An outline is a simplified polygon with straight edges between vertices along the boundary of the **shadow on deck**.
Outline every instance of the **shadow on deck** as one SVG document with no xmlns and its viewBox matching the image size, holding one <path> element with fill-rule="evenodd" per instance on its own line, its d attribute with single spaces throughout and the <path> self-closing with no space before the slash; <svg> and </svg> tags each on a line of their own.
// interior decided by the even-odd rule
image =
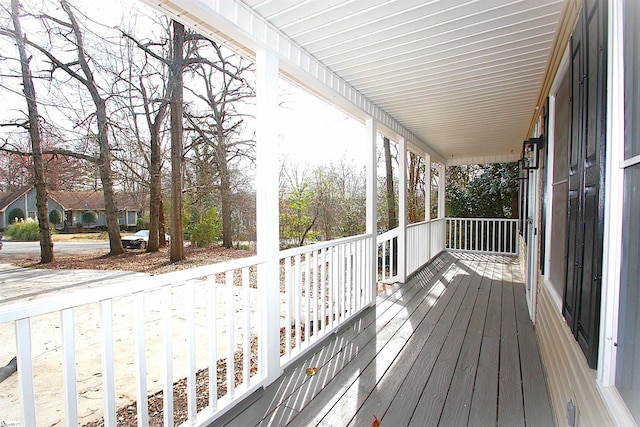
<svg viewBox="0 0 640 427">
<path fill-rule="evenodd" d="M 396 284 L 378 297 L 375 305 L 318 347 L 317 351 L 285 371 L 284 375 L 266 389 L 258 392 L 240 408 L 217 421 L 215 425 L 242 426 L 262 425 L 277 426 L 370 426 L 376 417 L 381 420 L 381 426 L 496 426 L 553 426 L 554 422 L 543 369 L 535 334 L 527 312 L 524 287 L 516 258 L 501 256 L 454 254 L 444 252 L 404 284 Z M 306 368 L 318 368 L 316 375 L 307 376 Z"/>
</svg>

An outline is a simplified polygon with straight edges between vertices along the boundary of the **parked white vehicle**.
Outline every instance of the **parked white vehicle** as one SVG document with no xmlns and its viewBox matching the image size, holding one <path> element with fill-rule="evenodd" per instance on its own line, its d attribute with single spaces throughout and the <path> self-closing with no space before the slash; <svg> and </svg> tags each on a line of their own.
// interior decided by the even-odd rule
<svg viewBox="0 0 640 427">
<path fill-rule="evenodd" d="M 131 235 L 122 237 L 121 241 L 124 248 L 141 249 L 146 249 L 149 239 L 149 230 L 141 230 Z M 168 243 L 170 240 L 170 236 L 167 234 L 165 234 L 165 239 Z"/>
</svg>

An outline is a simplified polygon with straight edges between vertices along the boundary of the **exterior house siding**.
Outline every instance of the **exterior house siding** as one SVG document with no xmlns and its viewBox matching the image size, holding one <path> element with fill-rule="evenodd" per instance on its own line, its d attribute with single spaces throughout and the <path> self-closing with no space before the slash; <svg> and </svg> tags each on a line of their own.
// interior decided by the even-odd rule
<svg viewBox="0 0 640 427">
<path fill-rule="evenodd" d="M 56 225 L 57 230 L 66 226 L 71 227 L 82 225 L 91 228 L 106 225 L 106 218 L 102 193 L 83 192 L 51 191 L 48 195 L 48 212 L 58 209 L 62 215 L 63 223 Z M 26 218 L 36 219 L 36 195 L 35 188 L 30 188 L 15 196 L 5 196 L 9 199 L 3 201 L 8 204 L 3 205 L 2 194 L 0 194 L 0 228 L 6 228 L 12 220 L 7 216 L 15 208 L 21 209 Z M 118 204 L 120 208 L 118 221 L 119 225 L 135 226 L 137 221 L 137 211 L 124 195 L 119 195 Z M 82 214 L 87 211 L 94 211 L 97 215 L 97 221 L 91 224 L 84 224 L 82 220 Z"/>
<path fill-rule="evenodd" d="M 615 252 L 620 249 L 605 236 L 607 231 L 617 236 L 616 221 L 622 201 L 618 194 L 623 190 L 621 182 L 611 185 L 602 180 L 598 183 L 586 182 L 585 186 L 574 186 L 578 191 L 597 187 L 601 197 L 608 199 L 609 211 L 599 211 L 596 219 L 603 222 L 596 225 L 596 220 L 571 228 L 565 223 L 566 239 L 561 234 L 563 223 L 554 220 L 564 220 L 568 210 L 567 200 L 560 193 L 566 193 L 567 173 L 565 169 L 553 168 L 555 160 L 572 157 L 565 150 L 571 147 L 570 133 L 579 136 L 583 133 L 598 137 L 601 145 L 600 161 L 590 157 L 586 146 L 578 147 L 577 151 L 583 158 L 572 163 L 582 168 L 586 165 L 600 164 L 600 179 L 617 172 L 623 159 L 619 156 L 604 156 L 605 151 L 623 145 L 619 133 L 607 131 L 624 128 L 623 121 L 613 118 L 604 120 L 622 100 L 620 90 L 620 75 L 610 72 L 612 66 L 620 63 L 621 37 L 615 37 L 608 41 L 605 48 L 602 38 L 606 32 L 608 39 L 620 31 L 620 19 L 623 2 L 600 0 L 582 2 L 576 11 L 584 16 L 585 12 L 581 7 L 593 12 L 586 15 L 594 24 L 597 12 L 602 14 L 599 31 L 595 31 L 595 24 L 582 34 L 591 42 L 593 64 L 599 63 L 602 68 L 597 72 L 576 70 L 576 51 L 566 37 L 558 51 L 559 58 L 551 58 L 549 62 L 561 64 L 551 73 L 552 86 L 542 95 L 552 97 L 553 126 L 547 129 L 556 153 L 550 149 L 544 155 L 552 162 L 546 179 L 552 178 L 553 191 L 545 194 L 545 209 L 551 220 L 546 225 L 555 224 L 555 231 L 534 244 L 551 246 L 551 241 L 559 249 L 572 237 L 582 239 L 581 244 L 593 248 L 588 232 L 605 242 L 605 251 L 592 254 L 584 259 L 584 264 L 589 270 L 585 275 L 572 275 L 570 270 L 564 284 L 562 267 L 574 267 L 581 263 L 582 256 L 576 261 L 560 250 L 545 251 L 547 267 L 543 272 L 538 266 L 533 266 L 538 275 L 535 303 L 535 325 L 557 425 L 562 426 L 568 425 L 567 408 L 569 401 L 576 405 L 576 426 L 636 425 L 618 392 L 612 379 L 616 366 L 612 358 L 616 353 L 617 308 L 619 301 L 617 293 L 619 274 Z M 577 276 L 597 280 L 603 277 L 602 288 L 590 287 L 593 300 L 607 294 L 607 305 L 594 308 L 588 303 L 593 320 L 604 332 L 599 334 L 592 333 L 589 351 L 583 351 L 572 327 L 572 313 L 563 313 L 561 306 L 567 297 L 569 282 Z M 589 106 L 595 105 L 596 111 L 606 99 L 606 107 L 597 114 L 598 120 L 578 114 L 570 121 L 567 117 L 567 108 L 581 102 L 575 85 L 573 96 L 569 99 L 563 88 L 567 79 L 574 84 L 577 76 L 584 82 L 589 77 L 589 86 L 596 89 L 589 92 L 592 96 Z M 576 24 L 576 13 L 566 14 L 560 27 L 570 34 L 575 30 L 570 24 Z M 529 197 L 538 197 L 542 192 L 542 183 L 536 182 L 536 192 Z M 577 170 L 585 180 L 597 175 Z M 599 57 L 604 52 L 609 62 L 605 73 L 603 58 Z M 598 270 L 601 265 L 610 273 L 605 275 Z M 606 85 L 606 92 L 601 92 L 602 85 Z M 587 141 L 593 146 L 593 138 Z M 590 364 L 585 353 L 591 357 Z"/>
<path fill-rule="evenodd" d="M 539 291 L 536 318 L 536 330 L 547 377 L 549 390 L 558 426 L 567 425 L 566 413 L 568 401 L 574 400 L 577 408 L 577 421 L 576 426 L 615 426 L 605 406 L 596 384 L 596 371 L 589 369 L 583 353 L 545 286 L 540 286 Z"/>
</svg>

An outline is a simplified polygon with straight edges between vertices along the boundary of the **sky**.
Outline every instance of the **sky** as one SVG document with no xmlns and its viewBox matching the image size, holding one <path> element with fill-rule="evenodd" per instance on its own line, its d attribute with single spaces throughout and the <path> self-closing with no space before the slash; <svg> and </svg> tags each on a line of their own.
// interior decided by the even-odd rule
<svg viewBox="0 0 640 427">
<path fill-rule="evenodd" d="M 331 161 L 338 164 L 343 158 L 347 164 L 361 158 L 365 140 L 365 125 L 336 108 L 331 106 L 322 100 L 281 78 L 280 87 L 280 100 L 281 106 L 279 110 L 280 119 L 279 138 L 281 155 L 289 155 L 302 165 L 312 165 L 327 164 Z"/>
<path fill-rule="evenodd" d="M 356 159 L 362 159 L 362 151 L 364 147 L 365 131 L 364 124 L 313 95 L 281 78 L 279 91 L 281 106 L 279 110 L 280 124 L 278 133 L 280 156 L 290 162 L 292 161 L 302 166 L 326 164 L 330 162 L 338 163 L 342 160 L 348 163 L 354 163 Z M 87 0 L 73 0 L 78 5 L 91 12 L 89 17 L 108 27 L 116 26 L 121 20 L 123 4 L 130 10 L 131 6 L 144 12 L 149 6 L 137 1 L 111 0 L 107 1 Z M 26 104 L 21 96 L 3 91 L 4 102 L 0 106 L 0 114 L 6 118 L 7 114 L 16 117 L 17 110 L 26 111 Z M 15 50 L 1 38 L 2 50 Z M 0 0 L 3 5 L 8 4 L 8 0 Z M 34 0 L 22 0 L 27 4 Z"/>
</svg>

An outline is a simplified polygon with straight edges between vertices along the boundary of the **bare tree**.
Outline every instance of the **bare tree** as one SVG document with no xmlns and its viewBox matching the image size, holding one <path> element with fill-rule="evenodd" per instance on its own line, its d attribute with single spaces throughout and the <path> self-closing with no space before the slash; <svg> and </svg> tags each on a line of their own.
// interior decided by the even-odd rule
<svg viewBox="0 0 640 427">
<path fill-rule="evenodd" d="M 232 199 L 233 195 L 232 182 L 233 170 L 232 163 L 241 159 L 252 161 L 255 142 L 252 138 L 243 138 L 241 132 L 244 121 L 242 113 L 238 112 L 237 105 L 255 97 L 255 92 L 243 75 L 252 70 L 252 64 L 246 64 L 241 57 L 233 54 L 227 56 L 216 42 L 210 42 L 206 45 L 211 47 L 214 53 L 214 59 L 205 58 L 200 52 L 195 60 L 199 62 L 193 69 L 193 75 L 198 77 L 197 87 L 203 89 L 190 91 L 205 104 L 205 112 L 200 114 L 190 111 L 186 115 L 190 130 L 195 133 L 194 145 L 206 145 L 211 149 L 203 151 L 210 154 L 203 164 L 211 166 L 212 170 L 209 174 L 213 181 L 220 198 L 223 246 L 227 248 L 232 247 Z"/>
<path fill-rule="evenodd" d="M 103 96 L 94 75 L 85 46 L 83 31 L 70 4 L 65 0 L 59 0 L 67 20 L 45 14 L 39 16 L 48 32 L 48 39 L 55 38 L 52 28 L 56 27 L 64 42 L 71 44 L 71 48 L 66 51 L 65 55 L 73 52 L 74 59 L 64 60 L 57 56 L 47 47 L 25 38 L 26 43 L 44 55 L 51 64 L 49 74 L 52 79 L 56 71 L 60 70 L 73 80 L 88 91 L 95 110 L 92 115 L 96 119 L 97 133 L 91 134 L 89 139 L 94 139 L 98 146 L 98 153 L 94 155 L 81 153 L 66 149 L 55 149 L 43 150 L 43 154 L 56 154 L 74 157 L 94 163 L 98 167 L 105 203 L 106 219 L 110 245 L 110 254 L 114 255 L 124 252 L 120 239 L 118 220 L 118 212 L 114 195 L 111 165 L 112 159 L 108 130 L 109 126 L 106 104 L 107 95 Z"/>
<path fill-rule="evenodd" d="M 383 142 L 385 162 L 386 190 L 386 196 L 388 212 L 388 229 L 392 229 L 396 227 L 398 223 L 397 220 L 397 213 L 395 199 L 392 163 L 392 159 L 390 147 L 390 141 L 387 137 L 383 137 Z"/>
<path fill-rule="evenodd" d="M 29 130 L 33 163 L 33 175 L 36 192 L 36 204 L 39 223 L 41 255 L 41 263 L 51 263 L 54 259 L 54 254 L 48 215 L 47 192 L 45 182 L 45 173 L 42 154 L 38 109 L 34 84 L 29 63 L 30 59 L 27 54 L 26 47 L 26 37 L 23 33 L 20 18 L 20 0 L 11 0 L 11 14 L 14 30 L 13 34 L 19 53 L 23 89 L 28 111 L 28 123 L 25 127 Z"/>
<path fill-rule="evenodd" d="M 129 74 L 126 84 L 130 93 L 128 97 L 129 108 L 133 121 L 132 125 L 137 143 L 138 152 L 145 161 L 145 167 L 148 172 L 147 184 L 149 189 L 149 240 L 146 251 L 155 252 L 166 245 L 162 197 L 162 167 L 164 159 L 162 147 L 162 136 L 169 106 L 168 85 L 168 67 L 172 64 L 170 54 L 165 42 L 154 40 L 139 40 L 133 35 L 123 31 L 123 36 L 138 49 L 144 53 L 144 60 L 141 66 L 136 66 L 132 53 L 129 59 Z M 142 116 L 145 124 L 149 142 L 148 146 L 143 141 L 142 131 L 138 127 L 137 116 Z M 158 23 L 157 27 L 165 27 L 166 32 L 170 35 L 171 30 L 168 26 Z M 133 97 L 138 97 L 138 105 L 134 105 Z"/>
<path fill-rule="evenodd" d="M 425 209 L 424 204 L 428 202 L 425 199 L 425 180 L 426 166 L 423 158 L 410 151 L 409 165 L 408 166 L 409 170 L 407 194 L 408 217 L 410 222 L 414 223 L 422 221 L 425 219 Z"/>
</svg>

